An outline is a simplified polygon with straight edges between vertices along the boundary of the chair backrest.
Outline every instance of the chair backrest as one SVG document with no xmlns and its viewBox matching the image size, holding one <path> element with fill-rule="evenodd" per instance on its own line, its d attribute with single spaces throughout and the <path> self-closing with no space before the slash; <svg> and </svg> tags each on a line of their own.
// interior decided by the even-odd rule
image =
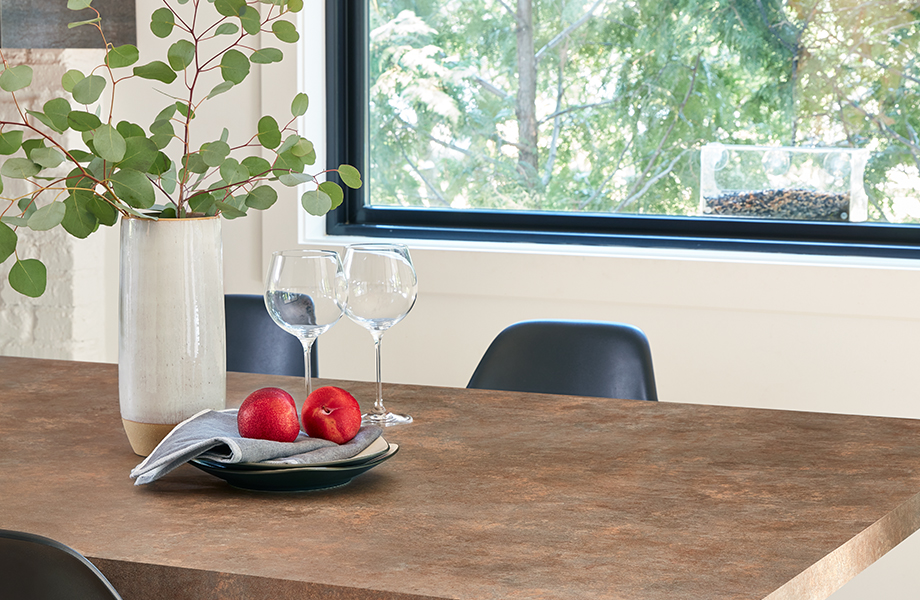
<svg viewBox="0 0 920 600">
<path fill-rule="evenodd" d="M 656 401 L 657 397 L 650 347 L 646 335 L 639 329 L 629 325 L 602 322 L 545 320 L 522 322 L 509 326 L 496 337 L 483 356 L 467 386 L 474 388 Z"/>
<path fill-rule="evenodd" d="M 99 570 L 77 551 L 57 541 L 34 534 L 0 529 L 0 597 L 10 600 L 121 600 L 121 596 Z"/>
<path fill-rule="evenodd" d="M 232 371 L 279 375 L 304 376 L 305 370 L 303 348 L 297 337 L 281 329 L 272 319 L 267 311 L 263 296 L 251 294 L 226 294 L 225 299 L 227 357 L 227 370 Z M 311 373 L 314 378 L 318 375 L 317 344 L 314 343 L 311 355 Z"/>
</svg>

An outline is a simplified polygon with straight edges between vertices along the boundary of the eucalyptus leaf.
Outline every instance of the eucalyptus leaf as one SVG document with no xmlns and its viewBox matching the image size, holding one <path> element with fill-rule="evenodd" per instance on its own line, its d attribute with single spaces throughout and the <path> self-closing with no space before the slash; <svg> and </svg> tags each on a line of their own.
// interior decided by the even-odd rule
<svg viewBox="0 0 920 600">
<path fill-rule="evenodd" d="M 303 0 L 288 0 L 287 6 L 290 11 L 295 13 L 299 12 L 303 9 L 304 5 Z"/>
<path fill-rule="evenodd" d="M 70 29 L 86 25 L 101 23 L 101 18 L 102 17 L 98 16 L 91 19 L 75 22 L 71 22 L 67 24 L 67 28 Z"/>
<path fill-rule="evenodd" d="M 86 203 L 80 202 L 74 197 L 70 196 L 63 202 L 66 212 L 61 224 L 66 231 L 75 237 L 82 239 L 86 238 L 98 228 L 99 220 L 94 213 L 90 211 Z"/>
<path fill-rule="evenodd" d="M 65 72 L 65 73 L 62 77 L 62 88 L 69 93 L 72 93 L 74 85 L 86 77 L 78 70 L 72 69 Z"/>
<path fill-rule="evenodd" d="M 361 187 L 362 183 L 360 172 L 353 166 L 345 164 L 341 164 L 338 169 L 339 175 L 345 185 L 353 189 L 357 189 Z"/>
<path fill-rule="evenodd" d="M 294 173 L 299 173 L 303 172 L 305 165 L 304 161 L 289 151 L 287 151 L 278 155 L 273 165 L 273 169 L 288 171 Z"/>
<path fill-rule="evenodd" d="M 133 137 L 146 137 L 145 133 L 142 127 L 133 123 L 126 121 L 120 121 L 116 126 L 116 130 L 126 139 Z"/>
<path fill-rule="evenodd" d="M 327 194 L 320 190 L 312 190 L 304 193 L 301 198 L 301 203 L 304 209 L 310 214 L 316 216 L 321 216 L 327 213 L 331 208 L 332 204 L 332 200 Z"/>
<path fill-rule="evenodd" d="M 188 207 L 194 212 L 203 213 L 207 213 L 214 207 L 215 200 L 210 192 L 200 192 L 190 197 L 188 201 Z"/>
<path fill-rule="evenodd" d="M 334 209 L 341 205 L 344 199 L 344 191 L 337 183 L 330 181 L 325 181 L 317 187 L 331 198 L 332 204 L 331 209 Z"/>
<path fill-rule="evenodd" d="M 139 52 L 136 46 L 129 44 L 111 48 L 107 53 L 105 61 L 108 66 L 112 68 L 123 68 L 135 64 L 139 58 Z"/>
<path fill-rule="evenodd" d="M 189 110 L 189 106 L 185 103 L 181 101 L 177 101 L 175 104 L 178 112 L 181 116 L 188 118 L 189 116 L 193 119 L 195 118 L 195 114 L 193 110 L 191 111 Z"/>
<path fill-rule="evenodd" d="M 161 61 L 152 61 L 151 63 L 133 68 L 134 75 L 142 78 L 160 81 L 167 84 L 171 83 L 176 79 L 177 75 L 169 66 Z"/>
<path fill-rule="evenodd" d="M 20 198 L 17 204 L 18 207 L 21 212 L 23 217 L 27 218 L 31 216 L 37 209 L 34 200 L 31 196 L 25 196 L 27 197 Z"/>
<path fill-rule="evenodd" d="M 49 204 L 38 209 L 29 218 L 28 225 L 30 229 L 37 231 L 44 231 L 52 229 L 61 223 L 64 217 L 66 210 L 64 204 L 58 201 L 54 201 Z"/>
<path fill-rule="evenodd" d="M 158 176 L 160 176 L 169 171 L 173 163 L 166 154 L 161 151 L 157 151 L 156 157 L 152 165 L 145 172 Z"/>
<path fill-rule="evenodd" d="M 38 297 L 42 295 L 46 289 L 47 275 L 46 269 L 43 263 L 37 259 L 27 259 L 25 260 L 18 260 L 11 268 L 8 276 L 8 280 L 12 288 L 18 292 L 29 297 Z"/>
<path fill-rule="evenodd" d="M 223 53 L 220 65 L 222 78 L 226 81 L 230 81 L 236 84 L 241 83 L 248 75 L 250 71 L 250 61 L 243 53 L 237 50 L 231 49 Z"/>
<path fill-rule="evenodd" d="M 193 173 L 202 174 L 206 173 L 209 167 L 202 157 L 199 153 L 191 153 L 184 156 L 182 160 L 183 168 Z"/>
<path fill-rule="evenodd" d="M 245 204 L 251 208 L 263 210 L 270 208 L 275 203 L 278 198 L 277 192 L 270 186 L 265 185 L 254 188 L 245 198 Z"/>
<path fill-rule="evenodd" d="M 176 114 L 176 108 L 175 103 L 172 103 L 163 108 L 157 115 L 154 120 L 154 123 L 161 121 L 168 121 Z"/>
<path fill-rule="evenodd" d="M 228 219 L 232 219 L 246 216 L 246 212 L 235 207 L 227 202 L 215 201 L 214 205 L 220 213 L 223 216 Z"/>
<path fill-rule="evenodd" d="M 38 111 L 26 110 L 26 113 L 35 118 L 46 126 L 55 131 L 59 133 L 63 133 L 63 130 L 59 129 L 54 123 L 51 118 L 43 113 Z"/>
<path fill-rule="evenodd" d="M 24 179 L 32 177 L 41 171 L 41 167 L 27 158 L 14 157 L 6 160 L 0 167 L 0 174 L 4 177 L 15 179 Z"/>
<path fill-rule="evenodd" d="M 281 62 L 283 59 L 283 54 L 281 50 L 274 48 L 263 48 L 253 52 L 249 58 L 252 63 L 261 64 L 270 64 L 276 62 Z"/>
<path fill-rule="evenodd" d="M 237 17 L 244 13 L 246 6 L 246 0 L 214 0 L 214 6 L 218 13 L 225 16 L 232 17 Z"/>
<path fill-rule="evenodd" d="M 261 17 L 258 10 L 250 6 L 246 6 L 242 14 L 240 15 L 241 25 L 246 32 L 250 35 L 258 35 L 261 29 Z"/>
<path fill-rule="evenodd" d="M 71 10 L 82 10 L 90 7 L 93 0 L 68 0 L 67 4 L 67 8 Z"/>
<path fill-rule="evenodd" d="M 20 130 L 9 130 L 11 131 L 0 132 L 0 155 L 8 155 L 13 154 L 21 148 L 22 144 L 23 132 Z"/>
<path fill-rule="evenodd" d="M 278 147 L 281 142 L 282 136 L 277 122 L 272 116 L 263 116 L 258 123 L 257 136 L 261 145 L 266 148 L 271 149 Z"/>
<path fill-rule="evenodd" d="M 293 23 L 285 20 L 277 20 L 272 25 L 272 31 L 277 38 L 281 41 L 289 43 L 293 43 L 299 40 L 300 36 Z"/>
<path fill-rule="evenodd" d="M 309 99 L 307 94 L 303 93 L 298 93 L 293 99 L 291 108 L 292 116 L 297 117 L 304 115 L 307 111 L 309 107 Z"/>
<path fill-rule="evenodd" d="M 76 149 L 72 149 L 68 151 L 71 156 L 78 162 L 89 162 L 96 156 L 91 153 L 81 150 Z"/>
<path fill-rule="evenodd" d="M 129 137 L 125 139 L 126 145 L 126 150 L 123 159 L 118 165 L 120 169 L 129 169 L 143 172 L 147 172 L 154 163 L 157 158 L 159 152 L 154 142 L 144 137 Z"/>
<path fill-rule="evenodd" d="M 159 179 L 159 186 L 168 194 L 173 194 L 177 188 L 178 182 L 177 170 L 175 163 L 172 163 L 166 171 L 162 173 Z"/>
<path fill-rule="evenodd" d="M 283 173 L 278 178 L 279 182 L 288 187 L 294 187 L 306 182 L 313 180 L 313 176 L 303 173 Z"/>
<path fill-rule="evenodd" d="M 251 177 L 260 177 L 268 175 L 271 170 L 271 164 L 266 159 L 256 156 L 250 156 L 245 158 L 241 162 L 241 164 L 246 167 Z"/>
<path fill-rule="evenodd" d="M 116 128 L 108 124 L 101 124 L 95 131 L 93 138 L 93 143 L 95 154 L 107 161 L 115 163 L 120 161 L 124 158 L 126 150 L 126 142 Z"/>
<path fill-rule="evenodd" d="M 18 65 L 5 69 L 0 75 L 0 89 L 9 92 L 14 92 L 29 86 L 32 81 L 33 73 L 32 68 L 27 65 Z"/>
<path fill-rule="evenodd" d="M 88 112 L 75 110 L 70 112 L 68 115 L 68 123 L 70 127 L 77 131 L 84 132 L 91 131 L 101 126 L 101 120 L 95 115 Z"/>
<path fill-rule="evenodd" d="M 245 182 L 249 179 L 249 173 L 247 168 L 239 163 L 235 158 L 226 158 L 220 166 L 220 174 L 222 179 L 230 185 L 234 185 Z"/>
<path fill-rule="evenodd" d="M 217 141 L 203 144 L 200 150 L 202 158 L 209 167 L 217 167 L 221 165 L 224 160 L 230 153 L 230 147 L 225 141 Z"/>
<path fill-rule="evenodd" d="M 161 7 L 154 11 L 151 16 L 150 31 L 157 37 L 162 39 L 167 37 L 171 34 L 175 24 L 175 18 L 173 13 L 169 8 Z"/>
<path fill-rule="evenodd" d="M 65 160 L 65 156 L 59 151 L 53 148 L 36 148 L 31 154 L 31 160 L 36 163 L 45 168 L 53 168 L 58 166 Z"/>
<path fill-rule="evenodd" d="M 295 155 L 301 157 L 307 156 L 312 152 L 314 152 L 314 148 L 313 143 L 305 138 L 300 138 L 291 148 L 291 152 Z"/>
<path fill-rule="evenodd" d="M 233 88 L 235 84 L 230 81 L 223 81 L 212 89 L 206 98 L 212 98 L 229 90 Z"/>
<path fill-rule="evenodd" d="M 127 169 L 120 169 L 111 176 L 112 190 L 118 199 L 135 208 L 146 209 L 154 205 L 155 201 L 155 191 L 152 183 L 146 175 L 138 171 Z"/>
<path fill-rule="evenodd" d="M 187 68 L 193 62 L 196 51 L 195 45 L 191 42 L 184 39 L 180 39 L 171 45 L 167 52 L 168 63 L 171 68 L 176 71 L 181 71 Z"/>
<path fill-rule="evenodd" d="M 0 222 L 0 263 L 2 263 L 14 253 L 18 240 L 18 236 L 14 230 L 4 223 Z"/>
<path fill-rule="evenodd" d="M 97 101 L 100 97 L 106 86 L 106 81 L 103 77 L 96 75 L 90 75 L 75 84 L 72 93 L 74 100 L 81 104 L 88 105 Z"/>
<path fill-rule="evenodd" d="M 56 130 L 63 131 L 69 128 L 68 116 L 71 111 L 70 103 L 65 98 L 56 98 L 46 102 L 43 106 L 43 111 L 53 123 Z"/>
<path fill-rule="evenodd" d="M 215 35 L 231 35 L 235 34 L 239 31 L 239 27 L 233 23 L 223 23 L 219 25 L 215 31 Z"/>
<path fill-rule="evenodd" d="M 113 226 L 118 220 L 118 212 L 113 205 L 104 199 L 96 195 L 93 195 L 85 201 L 87 209 L 96 217 L 100 224 L 107 226 Z"/>
</svg>

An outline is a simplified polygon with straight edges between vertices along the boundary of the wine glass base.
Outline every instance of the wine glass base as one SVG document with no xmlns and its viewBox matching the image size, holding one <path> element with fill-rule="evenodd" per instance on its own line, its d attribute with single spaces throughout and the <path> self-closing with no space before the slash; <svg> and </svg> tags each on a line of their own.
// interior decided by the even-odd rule
<svg viewBox="0 0 920 600">
<path fill-rule="evenodd" d="M 390 412 L 386 412 L 381 414 L 369 413 L 362 415 L 362 424 L 386 427 L 404 424 L 408 424 L 413 422 L 413 418 L 408 415 L 403 415 Z"/>
</svg>

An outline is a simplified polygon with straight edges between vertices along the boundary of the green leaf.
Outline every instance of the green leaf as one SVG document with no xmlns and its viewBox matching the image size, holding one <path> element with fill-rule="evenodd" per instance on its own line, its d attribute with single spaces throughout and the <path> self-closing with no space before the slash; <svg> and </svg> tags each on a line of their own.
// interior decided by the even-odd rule
<svg viewBox="0 0 920 600">
<path fill-rule="evenodd" d="M 56 126 L 50 117 L 41 112 L 29 110 L 26 110 L 26 113 L 32 116 L 51 129 L 59 133 L 63 133 L 63 131 Z"/>
<path fill-rule="evenodd" d="M 57 98 L 47 101 L 43 106 L 43 110 L 53 123 L 56 130 L 63 131 L 69 128 L 68 116 L 71 111 L 70 103 L 65 98 Z"/>
<path fill-rule="evenodd" d="M 185 69 L 194 61 L 196 49 L 195 45 L 191 42 L 182 38 L 170 46 L 167 52 L 167 56 L 170 67 L 175 71 L 181 71 Z"/>
<path fill-rule="evenodd" d="M 221 165 L 224 160 L 230 153 L 230 147 L 226 142 L 220 141 L 203 144 L 200 150 L 202 158 L 209 167 L 217 167 Z"/>
<path fill-rule="evenodd" d="M 97 101 L 106 87 L 106 81 L 103 77 L 96 75 L 89 75 L 74 85 L 72 93 L 74 100 L 81 104 L 88 105 Z"/>
<path fill-rule="evenodd" d="M 306 182 L 313 180 L 313 176 L 303 173 L 282 173 L 278 178 L 279 182 L 288 187 L 294 187 Z"/>
<path fill-rule="evenodd" d="M 215 35 L 231 35 L 235 34 L 239 31 L 239 27 L 233 23 L 222 23 L 215 31 Z"/>
<path fill-rule="evenodd" d="M 308 213 L 315 216 L 321 216 L 327 213 L 332 208 L 332 200 L 326 193 L 320 190 L 315 190 L 306 192 L 302 195 L 301 204 Z"/>
<path fill-rule="evenodd" d="M 188 203 L 189 208 L 194 212 L 203 213 L 207 213 L 214 207 L 215 200 L 210 192 L 200 192 L 189 198 Z"/>
<path fill-rule="evenodd" d="M 13 289 L 22 294 L 33 298 L 41 296 L 44 292 L 46 288 L 47 274 L 45 266 L 37 259 L 28 259 L 24 260 L 17 260 L 10 270 L 8 278 L 10 284 Z"/>
<path fill-rule="evenodd" d="M 169 8 L 161 7 L 152 13 L 151 18 L 150 29 L 155 36 L 162 39 L 168 37 L 171 33 L 175 24 L 174 14 Z"/>
<path fill-rule="evenodd" d="M 62 88 L 69 93 L 72 93 L 74 85 L 86 77 L 79 70 L 71 69 L 66 72 L 62 77 Z"/>
<path fill-rule="evenodd" d="M 313 143 L 306 139 L 301 137 L 291 148 L 290 151 L 295 155 L 301 157 L 307 156 L 314 151 Z"/>
<path fill-rule="evenodd" d="M 242 183 L 249 179 L 249 173 L 247 168 L 241 165 L 238 161 L 233 158 L 226 158 L 220 166 L 220 173 L 222 180 L 231 185 Z"/>
<path fill-rule="evenodd" d="M 134 75 L 142 78 L 160 81 L 167 84 L 171 83 L 176 79 L 177 75 L 169 66 L 161 61 L 154 61 L 145 65 L 135 67 L 133 70 Z"/>
<path fill-rule="evenodd" d="M 162 173 L 159 180 L 160 187 L 168 194 L 173 194 L 177 188 L 178 182 L 178 177 L 175 163 L 171 163 L 167 170 Z"/>
<path fill-rule="evenodd" d="M 293 43 L 299 40 L 300 36 L 293 23 L 285 20 L 277 20 L 272 25 L 272 31 L 277 38 L 281 41 L 289 43 Z"/>
<path fill-rule="evenodd" d="M 301 11 L 304 6 L 303 0 L 289 0 L 287 3 L 288 9 L 292 12 L 296 13 Z"/>
<path fill-rule="evenodd" d="M 66 212 L 61 224 L 66 231 L 75 237 L 82 239 L 87 237 L 97 229 L 99 224 L 99 219 L 91 212 L 86 204 L 78 201 L 75 197 L 71 196 L 64 201 Z"/>
<path fill-rule="evenodd" d="M 33 176 L 39 173 L 42 169 L 36 164 L 27 158 L 14 157 L 6 160 L 0 168 L 0 176 L 16 179 L 25 179 Z"/>
<path fill-rule="evenodd" d="M 155 159 L 152 165 L 147 170 L 148 173 L 160 176 L 170 170 L 172 166 L 172 162 L 165 153 L 158 151 Z"/>
<path fill-rule="evenodd" d="M 31 196 L 25 196 L 27 197 L 20 198 L 17 205 L 23 216 L 27 218 L 31 216 L 37 209 L 34 200 Z"/>
<path fill-rule="evenodd" d="M 27 157 L 31 159 L 31 153 L 37 148 L 41 148 L 45 147 L 45 140 L 42 138 L 31 138 L 23 141 L 22 147 L 24 152 Z"/>
<path fill-rule="evenodd" d="M 68 0 L 67 4 L 67 8 L 71 10 L 82 10 L 90 7 L 92 0 Z"/>
<path fill-rule="evenodd" d="M 68 151 L 73 158 L 78 162 L 87 162 L 91 161 L 96 156 L 91 153 L 81 150 L 76 149 L 72 149 Z"/>
<path fill-rule="evenodd" d="M 100 23 L 102 18 L 98 15 L 97 17 L 87 20 L 75 22 L 71 22 L 67 24 L 68 29 L 71 29 L 85 25 Z"/>
<path fill-rule="evenodd" d="M 232 219 L 246 216 L 246 212 L 235 207 L 225 202 L 215 201 L 214 205 L 225 218 Z"/>
<path fill-rule="evenodd" d="M 64 204 L 58 201 L 54 201 L 47 205 L 36 210 L 29 219 L 28 225 L 30 229 L 37 231 L 44 231 L 52 229 L 61 223 L 64 217 L 66 210 Z"/>
<path fill-rule="evenodd" d="M 263 116 L 259 121 L 257 134 L 260 144 L 264 147 L 270 149 L 278 147 L 281 142 L 282 136 L 276 120 L 270 116 Z"/>
<path fill-rule="evenodd" d="M 133 123 L 126 121 L 120 121 L 116 126 L 117 131 L 126 139 L 133 137 L 146 137 L 145 133 L 142 127 Z"/>
<path fill-rule="evenodd" d="M 206 98 L 212 98 L 233 88 L 235 84 L 230 81 L 223 81 L 212 89 Z"/>
<path fill-rule="evenodd" d="M 159 153 L 155 143 L 144 137 L 129 137 L 125 139 L 126 145 L 126 150 L 123 159 L 119 164 L 119 168 L 134 170 L 141 172 L 147 172 L 154 163 Z"/>
<path fill-rule="evenodd" d="M 214 0 L 214 6 L 219 14 L 230 17 L 238 17 L 244 13 L 246 6 L 246 0 Z"/>
<path fill-rule="evenodd" d="M 287 151 L 278 155 L 273 165 L 274 170 L 275 169 L 287 171 L 294 173 L 299 173 L 303 172 L 305 165 L 304 161 L 289 151 Z"/>
<path fill-rule="evenodd" d="M 229 49 L 223 54 L 220 65 L 222 77 L 225 81 L 230 81 L 236 84 L 241 83 L 248 75 L 250 71 L 250 61 L 243 53 L 233 49 Z"/>
<path fill-rule="evenodd" d="M 307 94 L 303 93 L 298 93 L 293 99 L 291 108 L 292 116 L 297 117 L 304 115 L 307 111 L 309 107 L 309 99 Z"/>
<path fill-rule="evenodd" d="M 126 142 L 116 128 L 107 124 L 101 124 L 95 131 L 93 138 L 94 151 L 96 155 L 108 161 L 116 163 L 120 161 L 124 158 L 126 150 Z"/>
<path fill-rule="evenodd" d="M 336 182 L 327 181 L 319 184 L 318 188 L 329 196 L 332 202 L 331 209 L 334 209 L 341 205 L 344 199 L 344 191 Z"/>
<path fill-rule="evenodd" d="M 27 65 L 20 65 L 8 68 L 0 74 L 0 89 L 9 92 L 14 92 L 29 86 L 32 82 L 33 72 L 31 68 Z"/>
<path fill-rule="evenodd" d="M 283 59 L 283 54 L 281 50 L 274 48 L 263 48 L 253 52 L 250 56 L 250 62 L 258 64 L 270 64 L 276 62 L 281 62 Z"/>
<path fill-rule="evenodd" d="M 136 46 L 129 44 L 111 48 L 107 53 L 105 61 L 108 66 L 112 68 L 123 68 L 135 64 L 139 58 L 139 52 Z"/>
<path fill-rule="evenodd" d="M 183 168 L 193 173 L 202 174 L 206 173 L 208 170 L 208 166 L 199 153 L 191 153 L 184 156 L 182 160 Z"/>
<path fill-rule="evenodd" d="M 194 119 L 195 115 L 194 111 L 189 111 L 189 106 L 185 103 L 181 101 L 177 101 L 175 104 L 178 113 L 183 117 L 188 118 L 190 114 L 192 119 Z"/>
<path fill-rule="evenodd" d="M 0 155 L 8 155 L 13 154 L 19 150 L 22 144 L 23 132 L 20 130 L 12 130 L 10 131 L 0 132 Z"/>
<path fill-rule="evenodd" d="M 251 177 L 265 176 L 270 174 L 271 164 L 265 159 L 255 156 L 245 157 L 241 162 L 241 164 L 246 167 Z"/>
<path fill-rule="evenodd" d="M 18 239 L 16 232 L 10 227 L 4 223 L 0 223 L 0 263 L 2 263 L 14 253 Z"/>
<path fill-rule="evenodd" d="M 360 172 L 353 166 L 345 164 L 341 164 L 338 169 L 339 175 L 345 185 L 353 189 L 358 189 L 361 187 L 362 183 Z"/>
<path fill-rule="evenodd" d="M 241 21 L 241 25 L 246 32 L 250 35 L 257 35 L 261 29 L 261 18 L 258 10 L 250 6 L 246 6 L 243 12 L 240 16 Z"/>
<path fill-rule="evenodd" d="M 36 148 L 31 154 L 30 158 L 34 162 L 45 168 L 53 168 L 58 166 L 65 160 L 65 156 L 59 151 L 53 148 Z"/>
<path fill-rule="evenodd" d="M 276 191 L 270 186 L 264 185 L 255 188 L 249 192 L 245 199 L 246 205 L 253 209 L 264 210 L 269 208 L 276 202 L 278 195 Z"/>
<path fill-rule="evenodd" d="M 71 111 L 68 115 L 68 123 L 70 127 L 77 131 L 83 132 L 95 130 L 97 128 L 102 124 L 98 116 L 89 112 L 81 111 Z"/>
<path fill-rule="evenodd" d="M 118 199 L 135 208 L 144 209 L 152 207 L 155 202 L 155 191 L 152 182 L 144 173 L 129 169 L 122 169 L 112 174 L 112 190 Z"/>
</svg>

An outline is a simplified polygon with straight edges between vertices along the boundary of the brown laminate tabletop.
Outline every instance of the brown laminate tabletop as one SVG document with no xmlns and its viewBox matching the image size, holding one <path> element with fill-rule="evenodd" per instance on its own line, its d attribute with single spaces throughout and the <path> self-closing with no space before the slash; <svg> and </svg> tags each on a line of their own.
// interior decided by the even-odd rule
<svg viewBox="0 0 920 600">
<path fill-rule="evenodd" d="M 23 530 L 53 537 L 83 552 L 109 576 L 126 600 L 355 598 L 556 599 L 627 599 L 631 600 L 823 598 L 920 527 L 920 421 L 826 414 L 385 384 L 388 405 L 414 415 L 416 423 L 386 430 L 385 437 L 401 446 L 396 457 L 335 490 L 285 494 L 243 491 L 186 464 L 149 486 L 134 486 L 128 473 L 140 460 L 131 451 L 120 424 L 116 365 L 0 357 L 0 528 Z M 302 402 L 302 379 L 229 373 L 228 404 L 237 405 L 251 390 L 271 385 L 287 388 Z M 347 388 L 365 405 L 372 399 L 374 383 L 319 381 Z"/>
</svg>

